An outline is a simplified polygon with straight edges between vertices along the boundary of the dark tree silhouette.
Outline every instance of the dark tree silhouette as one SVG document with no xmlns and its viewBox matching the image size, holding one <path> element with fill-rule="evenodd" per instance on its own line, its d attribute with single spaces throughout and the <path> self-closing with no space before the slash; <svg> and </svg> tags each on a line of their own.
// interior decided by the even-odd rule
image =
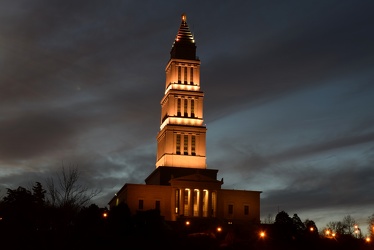
<svg viewBox="0 0 374 250">
<path fill-rule="evenodd" d="M 61 172 L 57 174 L 56 178 L 50 177 L 52 178 L 47 179 L 48 200 L 51 205 L 57 207 L 78 211 L 89 203 L 91 199 L 100 193 L 99 189 L 89 190 L 87 186 L 82 185 L 79 181 L 80 174 L 76 166 L 70 166 L 66 169 L 62 164 Z"/>
<path fill-rule="evenodd" d="M 19 186 L 18 188 L 13 190 L 9 188 L 7 190 L 7 196 L 4 197 L 3 200 L 5 204 L 18 205 L 26 204 L 30 203 L 31 204 L 33 200 L 33 197 L 30 191 L 23 187 Z"/>
<path fill-rule="evenodd" d="M 356 222 L 354 218 L 350 215 L 348 215 L 344 217 L 342 223 L 343 223 L 344 233 L 346 235 L 352 235 L 354 233 L 355 229 Z"/>
<path fill-rule="evenodd" d="M 45 228 L 47 228 L 47 223 L 43 195 L 45 191 L 40 183 L 36 183 L 33 188 L 33 192 L 21 186 L 14 190 L 7 188 L 7 194 L 0 203 L 0 216 L 2 219 L 0 225 L 0 232 L 3 238 L 2 245 L 9 247 L 6 249 L 24 249 L 36 245 L 42 245 L 39 241 L 40 237 L 43 233 Z"/>
<path fill-rule="evenodd" d="M 33 227 L 33 213 L 35 210 L 35 206 L 34 199 L 31 192 L 25 188 L 21 187 L 21 186 L 14 190 L 7 188 L 7 195 L 3 199 L 1 208 L 1 212 L 3 215 L 3 220 L 8 224 L 10 228 L 20 228 L 21 231 L 24 228 L 29 228 Z"/>
<path fill-rule="evenodd" d="M 282 240 L 287 241 L 291 240 L 295 237 L 296 231 L 292 218 L 284 211 L 280 211 L 276 216 L 274 224 L 275 228 L 275 237 Z"/>
<path fill-rule="evenodd" d="M 374 239 L 374 212 L 372 215 L 368 217 L 367 221 L 368 225 L 368 231 L 372 239 L 373 237 Z"/>
<path fill-rule="evenodd" d="M 294 214 L 292 218 L 292 222 L 295 229 L 298 234 L 303 234 L 305 232 L 306 228 L 305 224 L 303 223 L 297 214 Z"/>
<path fill-rule="evenodd" d="M 314 221 L 312 220 L 307 219 L 304 223 L 306 232 L 308 236 L 309 235 L 317 236 L 319 235 L 318 233 L 318 229 Z"/>
<path fill-rule="evenodd" d="M 36 183 L 32 188 L 33 193 L 32 193 L 34 200 L 37 205 L 42 206 L 45 204 L 45 196 L 46 190 L 45 190 L 40 182 L 36 182 Z"/>
<path fill-rule="evenodd" d="M 122 202 L 117 206 L 113 207 L 110 211 L 108 219 L 108 222 L 113 233 L 115 234 L 118 232 L 126 232 L 130 233 L 133 229 L 134 227 L 134 223 L 131 214 L 130 210 L 127 204 Z"/>
<path fill-rule="evenodd" d="M 327 231 L 325 230 L 330 230 L 336 234 L 336 237 L 353 237 L 353 233 L 355 232 L 355 228 L 356 222 L 352 216 L 348 215 L 344 217 L 342 221 L 332 221 L 328 223 L 321 233 L 323 233 Z M 361 231 L 360 233 L 360 238 L 361 236 Z"/>
</svg>

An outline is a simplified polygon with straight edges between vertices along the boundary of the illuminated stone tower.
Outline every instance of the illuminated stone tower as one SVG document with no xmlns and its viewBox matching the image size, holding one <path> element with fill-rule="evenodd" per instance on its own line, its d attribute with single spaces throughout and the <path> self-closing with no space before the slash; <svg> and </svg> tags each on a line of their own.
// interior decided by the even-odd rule
<svg viewBox="0 0 374 250">
<path fill-rule="evenodd" d="M 170 55 L 170 59 L 165 69 L 166 75 L 166 83 L 164 96 L 161 101 L 161 121 L 160 130 L 157 137 L 157 153 L 156 168 L 162 166 L 201 169 L 206 169 L 206 127 L 203 123 L 203 102 L 204 94 L 200 89 L 200 61 L 196 56 L 196 47 L 194 38 L 186 22 L 186 15 L 182 14 L 181 24 L 171 50 Z"/>
<path fill-rule="evenodd" d="M 206 127 L 203 122 L 203 102 L 204 94 L 200 89 L 200 61 L 196 56 L 196 45 L 186 21 L 186 15 L 183 13 L 181 24 L 170 52 L 170 58 L 165 69 L 166 75 L 165 93 L 161 101 L 161 115 L 160 130 L 157 136 L 157 152 L 156 167 L 145 180 L 145 185 L 126 183 L 114 196 L 108 203 L 111 209 L 122 203 L 127 205 L 133 215 L 148 210 L 158 210 L 165 221 L 195 221 L 199 220 L 206 225 L 210 225 L 213 221 L 220 222 L 226 221 L 229 225 L 256 223 L 260 223 L 260 191 L 232 190 L 222 189 L 223 179 L 217 180 L 218 169 L 209 169 L 206 165 Z"/>
</svg>

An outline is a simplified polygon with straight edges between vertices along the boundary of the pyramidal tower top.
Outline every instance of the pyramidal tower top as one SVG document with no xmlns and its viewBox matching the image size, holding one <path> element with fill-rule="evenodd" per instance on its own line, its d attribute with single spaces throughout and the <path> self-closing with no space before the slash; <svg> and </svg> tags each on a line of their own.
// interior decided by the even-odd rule
<svg viewBox="0 0 374 250">
<path fill-rule="evenodd" d="M 170 54 L 172 59 L 173 58 L 195 60 L 196 60 L 196 47 L 194 38 L 191 32 L 187 23 L 187 18 L 186 14 L 183 13 L 181 17 L 181 24 L 173 44 L 172 47 Z"/>
<path fill-rule="evenodd" d="M 156 168 L 161 167 L 194 168 L 201 169 L 206 169 L 206 128 L 203 122 L 203 104 L 204 94 L 200 89 L 200 61 L 196 56 L 196 47 L 194 38 L 186 22 L 187 18 L 185 14 L 182 14 L 181 24 L 171 49 L 170 58 L 165 69 L 166 77 L 165 88 L 165 92 L 161 102 L 161 113 L 160 130 L 157 136 L 158 143 L 157 148 Z"/>
</svg>

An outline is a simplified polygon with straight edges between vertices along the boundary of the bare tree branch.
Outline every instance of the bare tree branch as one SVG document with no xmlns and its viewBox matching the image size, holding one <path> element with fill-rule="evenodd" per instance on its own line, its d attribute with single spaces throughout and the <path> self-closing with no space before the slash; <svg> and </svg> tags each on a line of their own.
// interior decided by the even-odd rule
<svg viewBox="0 0 374 250">
<path fill-rule="evenodd" d="M 47 179 L 47 188 L 49 197 L 49 201 L 52 206 L 63 207 L 61 208 L 79 209 L 83 207 L 89 203 L 89 201 L 100 193 L 100 190 L 96 189 L 94 190 L 90 190 L 85 186 L 79 183 L 79 178 L 80 174 L 77 167 L 71 165 L 66 169 L 62 163 L 61 172 L 57 176 L 57 187 L 54 178 Z"/>
</svg>

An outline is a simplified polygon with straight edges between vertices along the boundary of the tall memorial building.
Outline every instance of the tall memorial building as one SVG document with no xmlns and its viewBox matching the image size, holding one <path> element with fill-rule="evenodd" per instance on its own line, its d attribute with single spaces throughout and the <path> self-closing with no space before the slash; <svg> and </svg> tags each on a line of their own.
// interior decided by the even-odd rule
<svg viewBox="0 0 374 250">
<path fill-rule="evenodd" d="M 206 134 L 207 130 L 203 118 L 204 93 L 201 89 L 200 80 L 200 61 L 196 54 L 196 43 L 187 23 L 186 15 L 182 14 L 181 23 L 170 52 L 170 58 L 165 68 L 166 78 L 164 95 L 161 100 L 161 108 L 160 129 L 157 136 L 157 149 L 156 166 L 154 170 L 145 180 L 145 184 L 134 184 L 126 183 L 109 202 L 110 209 L 122 203 L 126 203 L 132 214 L 142 211 L 157 209 L 166 221 L 175 221 L 189 219 L 217 219 L 233 223 L 260 223 L 260 191 L 236 190 L 221 189 L 224 180 L 217 180 L 218 169 L 208 169 L 206 162 Z"/>
</svg>

